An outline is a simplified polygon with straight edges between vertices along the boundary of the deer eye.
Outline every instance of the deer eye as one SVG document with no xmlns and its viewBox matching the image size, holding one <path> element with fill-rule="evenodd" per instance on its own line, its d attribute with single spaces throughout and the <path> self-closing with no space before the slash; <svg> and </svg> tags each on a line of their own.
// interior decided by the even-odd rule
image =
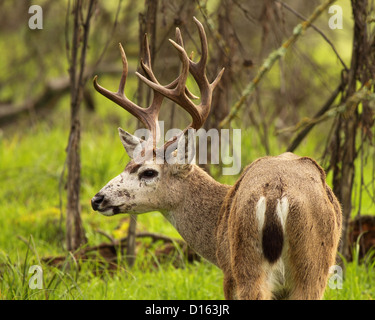
<svg viewBox="0 0 375 320">
<path fill-rule="evenodd" d="M 139 179 L 151 179 L 158 176 L 158 172 L 154 170 L 150 169 L 146 169 L 148 170 L 145 170 L 139 174 Z"/>
</svg>

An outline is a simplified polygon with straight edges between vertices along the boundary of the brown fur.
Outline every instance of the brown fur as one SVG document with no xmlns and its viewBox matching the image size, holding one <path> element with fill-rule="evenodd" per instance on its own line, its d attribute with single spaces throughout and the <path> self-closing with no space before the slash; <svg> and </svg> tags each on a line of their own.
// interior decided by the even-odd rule
<svg viewBox="0 0 375 320">
<path fill-rule="evenodd" d="M 283 254 L 285 269 L 284 279 L 288 289 L 283 291 L 283 298 L 298 299 L 318 299 L 322 298 L 328 277 L 329 267 L 334 264 L 339 240 L 341 225 L 341 210 L 336 198 L 326 183 L 324 172 L 316 162 L 309 158 L 301 158 L 289 153 L 274 157 L 267 157 L 259 159 L 253 163 L 247 168 L 237 184 L 233 186 L 226 196 L 220 215 L 220 221 L 217 228 L 218 248 L 217 254 L 218 262 L 224 273 L 224 286 L 225 298 L 230 299 L 236 297 L 240 299 L 258 299 L 278 297 L 278 292 L 273 292 L 266 280 L 270 266 L 264 254 L 255 214 L 256 203 L 262 195 L 274 200 L 286 195 L 289 202 L 289 211 L 286 222 L 285 239 L 286 250 Z"/>
<path fill-rule="evenodd" d="M 176 180 L 176 174 L 171 174 L 166 182 L 170 187 L 168 191 L 170 199 L 173 199 L 166 210 L 161 210 L 164 215 L 170 220 L 177 230 L 188 244 L 203 257 L 217 266 L 216 253 L 216 228 L 219 211 L 225 196 L 230 186 L 220 184 L 211 177 L 205 171 L 194 165 L 189 165 L 190 170 L 188 174 L 181 177 L 181 172 Z M 177 168 L 171 169 L 169 165 L 167 170 L 174 172 Z"/>
</svg>

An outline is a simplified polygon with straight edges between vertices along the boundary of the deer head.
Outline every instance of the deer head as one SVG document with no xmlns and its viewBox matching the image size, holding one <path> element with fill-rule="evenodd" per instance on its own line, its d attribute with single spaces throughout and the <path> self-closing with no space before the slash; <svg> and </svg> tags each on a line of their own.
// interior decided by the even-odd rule
<svg viewBox="0 0 375 320">
<path fill-rule="evenodd" d="M 206 35 L 202 24 L 194 17 L 194 21 L 197 26 L 201 42 L 201 58 L 197 63 L 191 60 L 185 51 L 180 30 L 176 27 L 176 41 L 169 40 L 177 51 L 182 64 L 181 74 L 169 84 L 164 86 L 159 83 L 152 70 L 149 48 L 146 34 L 143 42 L 145 55 L 141 61 L 141 66 L 145 74 L 145 77 L 136 71 L 136 75 L 153 90 L 153 99 L 149 107 L 143 108 L 130 101 L 124 94 L 124 89 L 128 72 L 128 65 L 125 53 L 120 43 L 123 68 L 118 91 L 113 93 L 99 85 L 97 81 L 97 75 L 94 79 L 94 86 L 97 91 L 120 106 L 141 121 L 150 132 L 149 138 L 145 141 L 119 128 L 120 139 L 127 153 L 131 159 L 122 173 L 107 183 L 92 199 L 92 208 L 107 216 L 119 213 L 142 213 L 155 210 L 162 211 L 171 210 L 174 204 L 178 203 L 184 192 L 172 192 L 176 190 L 183 190 L 183 179 L 189 173 L 192 165 L 186 160 L 193 150 L 185 147 L 185 137 L 191 128 L 196 130 L 202 127 L 208 116 L 210 109 L 213 91 L 222 76 L 224 69 L 220 71 L 215 80 L 211 83 L 207 80 L 206 71 L 208 48 Z M 174 137 L 161 146 L 157 147 L 160 136 L 158 117 L 162 103 L 165 97 L 173 101 L 187 111 L 192 116 L 192 122 L 184 129 L 180 135 Z M 198 85 L 201 96 L 199 105 L 191 101 L 198 98 L 187 89 L 186 82 L 189 72 L 193 77 Z M 182 147 L 183 152 L 175 152 Z"/>
</svg>

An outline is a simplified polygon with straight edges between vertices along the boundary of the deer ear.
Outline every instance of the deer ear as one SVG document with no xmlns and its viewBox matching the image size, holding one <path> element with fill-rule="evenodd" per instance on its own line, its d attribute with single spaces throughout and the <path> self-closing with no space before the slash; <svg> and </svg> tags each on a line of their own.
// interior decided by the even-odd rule
<svg viewBox="0 0 375 320">
<path fill-rule="evenodd" d="M 179 137 L 178 141 L 168 148 L 166 152 L 166 159 L 168 163 L 173 164 L 171 163 L 184 164 L 190 164 L 195 162 L 195 139 L 193 129 L 189 129 L 183 134 Z"/>
<path fill-rule="evenodd" d="M 132 159 L 134 158 L 134 152 L 137 147 L 139 147 L 140 148 L 143 141 L 143 140 L 125 131 L 121 128 L 118 128 L 120 138 L 123 145 L 129 157 Z"/>
<path fill-rule="evenodd" d="M 190 164 L 195 162 L 195 143 L 194 130 L 192 129 L 188 129 L 180 138 L 178 142 L 177 153 L 176 158 L 177 156 L 177 162 L 183 164 Z"/>
</svg>

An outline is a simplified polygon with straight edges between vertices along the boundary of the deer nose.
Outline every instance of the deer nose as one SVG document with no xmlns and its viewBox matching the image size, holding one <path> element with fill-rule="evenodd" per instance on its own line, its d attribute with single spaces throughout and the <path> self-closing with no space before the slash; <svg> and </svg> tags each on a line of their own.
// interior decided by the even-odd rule
<svg viewBox="0 0 375 320">
<path fill-rule="evenodd" d="M 100 205 L 103 201 L 104 200 L 104 196 L 99 194 L 97 194 L 92 198 L 91 203 L 93 210 L 97 211 Z"/>
</svg>

